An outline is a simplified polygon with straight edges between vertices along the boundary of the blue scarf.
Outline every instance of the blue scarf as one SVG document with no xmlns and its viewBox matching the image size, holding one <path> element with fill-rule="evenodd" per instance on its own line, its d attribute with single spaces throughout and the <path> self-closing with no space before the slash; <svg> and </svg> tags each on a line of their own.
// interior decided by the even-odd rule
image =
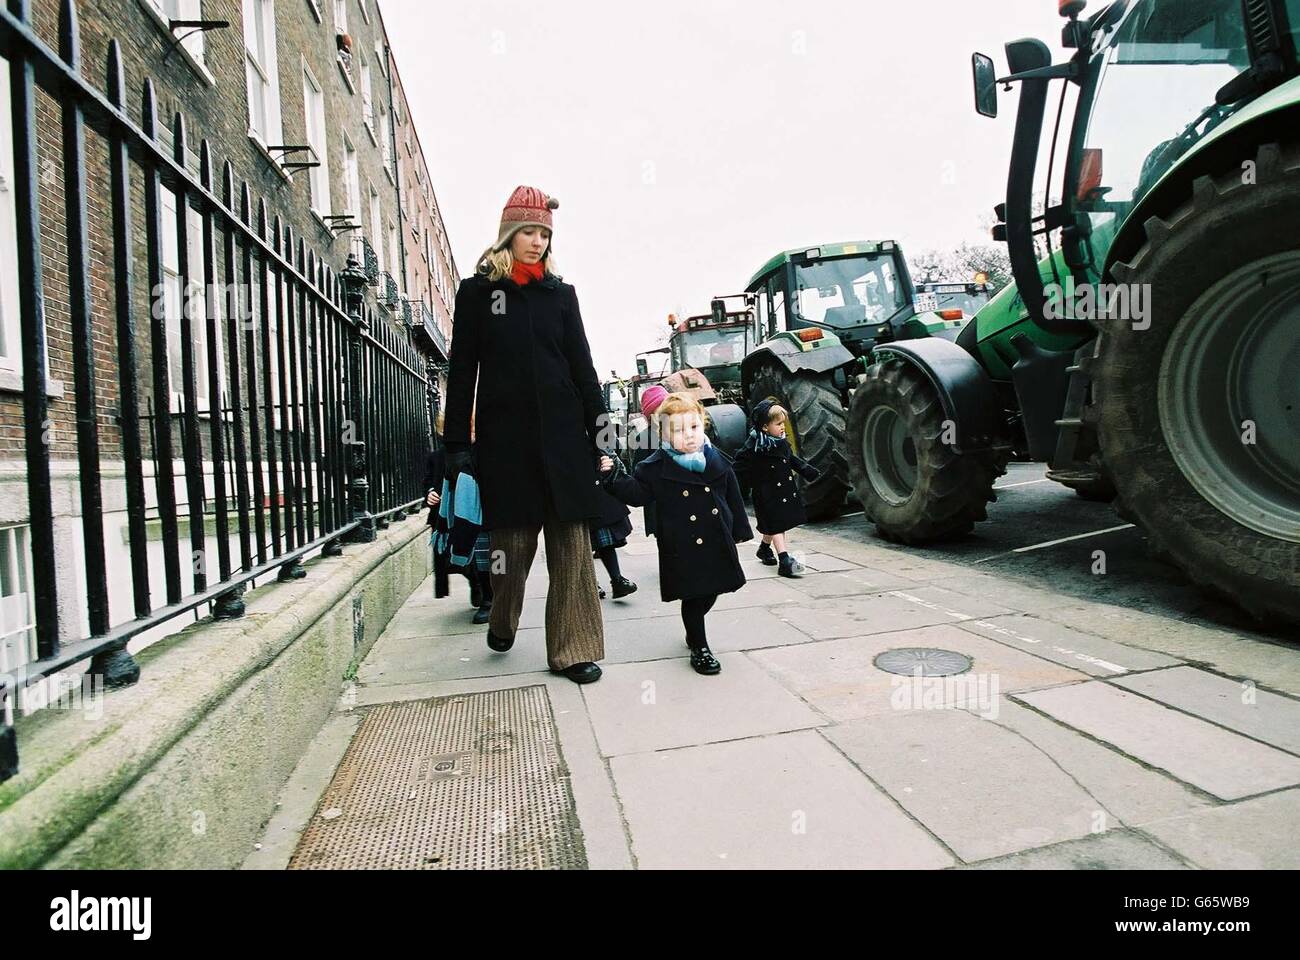
<svg viewBox="0 0 1300 960">
<path fill-rule="evenodd" d="M 783 438 L 773 436 L 755 428 L 751 428 L 748 440 L 752 448 L 759 454 L 768 454 L 774 452 Z"/>
<path fill-rule="evenodd" d="M 692 472 L 701 473 L 705 471 L 707 463 L 705 450 L 710 444 L 706 436 L 703 449 L 694 453 L 680 453 L 673 448 L 669 440 L 663 440 L 660 447 L 681 467 Z"/>
</svg>

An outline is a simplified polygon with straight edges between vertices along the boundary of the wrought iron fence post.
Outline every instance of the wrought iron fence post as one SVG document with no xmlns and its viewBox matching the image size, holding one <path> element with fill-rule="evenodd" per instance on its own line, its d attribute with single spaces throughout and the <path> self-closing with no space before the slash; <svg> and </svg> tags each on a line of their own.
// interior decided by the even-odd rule
<svg viewBox="0 0 1300 960">
<path fill-rule="evenodd" d="M 369 327 L 362 308 L 366 277 L 354 254 L 350 254 L 345 268 L 340 275 L 344 287 L 346 308 L 350 321 L 347 334 L 349 342 L 346 391 L 347 417 L 345 422 L 348 469 L 348 501 L 351 519 L 358 523 L 347 538 L 350 543 L 370 543 L 377 539 L 376 520 L 369 510 L 369 486 L 366 438 L 360 434 L 365 419 L 361 414 L 361 404 L 365 402 L 360 395 L 364 366 L 363 350 L 366 346 L 363 335 Z"/>
</svg>

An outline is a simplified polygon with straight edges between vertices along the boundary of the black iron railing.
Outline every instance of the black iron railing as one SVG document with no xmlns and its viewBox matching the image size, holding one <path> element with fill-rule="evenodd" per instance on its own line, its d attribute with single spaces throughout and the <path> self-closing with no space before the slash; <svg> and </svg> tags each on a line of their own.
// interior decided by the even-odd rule
<svg viewBox="0 0 1300 960">
<path fill-rule="evenodd" d="M 346 543 L 373 541 L 377 529 L 418 509 L 420 473 L 428 438 L 426 364 L 413 345 L 363 303 L 367 277 L 354 255 L 337 274 L 239 181 L 229 161 L 218 167 L 206 140 L 199 141 L 199 175 L 186 172 L 186 119 L 174 115 L 170 147 L 163 146 L 153 82 L 143 81 L 138 124 L 128 113 L 120 46 L 111 41 L 103 94 L 82 77 L 78 23 L 73 0 L 62 0 L 57 54 L 32 32 L 29 0 L 11 0 L 0 12 L 0 43 L 10 69 L 25 437 L 35 629 L 35 658 L 0 678 L 0 716 L 12 717 L 15 699 L 29 684 L 85 661 L 110 686 L 135 682 L 140 670 L 125 648 L 129 640 L 178 616 L 208 608 L 219 618 L 242 615 L 244 586 L 269 576 L 301 578 L 308 554 L 337 555 Z M 76 449 L 89 636 L 61 636 L 46 390 L 47 342 L 43 274 L 47 264 L 52 275 L 66 267 L 76 420 Z M 38 89 L 61 103 L 65 260 L 42 247 L 36 106 Z M 111 195 L 112 308 L 91 298 L 86 129 L 97 130 L 107 148 Z M 110 598 L 101 458 L 123 462 L 131 597 Z M 163 254 L 164 231 L 176 231 L 180 290 L 179 379 L 173 373 Z M 114 378 L 119 397 L 116 433 L 103 437 L 96 386 Z M 18 769 L 14 727 L 0 720 L 0 781 Z M 95 309 L 110 310 L 116 324 L 112 351 L 96 351 Z M 191 263 L 185 242 L 190 208 L 202 219 L 201 253 Z M 176 217 L 164 216 L 163 189 L 176 195 Z M 134 222 L 133 194 L 143 196 L 144 224 Z M 133 260 L 136 248 L 143 246 L 142 271 Z M 200 304 L 192 282 L 209 291 Z M 160 559 L 147 548 L 161 540 Z"/>
<path fill-rule="evenodd" d="M 374 248 L 365 236 L 357 236 L 354 242 L 354 253 L 366 277 L 367 282 L 371 287 L 378 284 L 380 272 L 378 256 Z"/>
</svg>

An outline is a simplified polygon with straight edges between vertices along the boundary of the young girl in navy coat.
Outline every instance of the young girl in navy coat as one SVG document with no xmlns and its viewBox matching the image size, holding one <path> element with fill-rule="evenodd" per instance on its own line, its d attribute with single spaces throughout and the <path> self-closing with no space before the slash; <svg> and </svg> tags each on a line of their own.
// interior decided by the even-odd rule
<svg viewBox="0 0 1300 960">
<path fill-rule="evenodd" d="M 806 482 L 815 482 L 821 475 L 817 468 L 794 454 L 786 437 L 787 414 L 783 408 L 768 399 L 758 404 L 753 411 L 751 431 L 745 445 L 735 458 L 734 469 L 743 489 L 752 489 L 757 528 L 764 537 L 756 556 L 766 565 L 779 565 L 779 575 L 794 578 L 801 576 L 805 568 L 788 553 L 788 531 L 806 523 L 805 508 L 794 477 L 797 472 Z"/>
<path fill-rule="evenodd" d="M 662 438 L 661 447 L 636 466 L 632 476 L 614 474 L 615 461 L 608 457 L 601 458 L 602 483 L 613 497 L 633 507 L 655 502 L 661 597 L 664 602 L 682 600 L 682 617 L 691 654 L 691 667 L 703 675 L 719 674 L 720 664 L 709 649 L 703 619 L 721 594 L 738 590 L 746 583 L 735 545 L 754 539 L 735 474 L 726 458 L 709 443 L 705 435 L 703 406 L 692 397 L 672 393 L 656 411 Z"/>
</svg>

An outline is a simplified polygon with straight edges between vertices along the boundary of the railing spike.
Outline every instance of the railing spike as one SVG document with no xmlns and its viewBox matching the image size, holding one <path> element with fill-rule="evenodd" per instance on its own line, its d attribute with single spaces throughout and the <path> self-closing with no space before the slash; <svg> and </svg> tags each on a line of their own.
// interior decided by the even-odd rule
<svg viewBox="0 0 1300 960">
<path fill-rule="evenodd" d="M 228 159 L 222 164 L 222 201 L 227 210 L 234 211 L 234 185 L 233 166 Z"/>
<path fill-rule="evenodd" d="M 211 192 L 212 188 L 211 153 L 208 139 L 203 137 L 200 141 L 199 158 L 199 167 L 200 183 L 204 190 Z"/>
<path fill-rule="evenodd" d="M 154 84 L 151 78 L 146 78 L 143 85 L 142 100 L 142 132 L 152 140 L 157 139 L 158 117 Z"/>
<path fill-rule="evenodd" d="M 110 103 L 120 110 L 124 107 L 125 85 L 125 77 L 119 42 L 115 38 L 110 41 L 107 55 L 106 80 L 106 93 Z"/>
<path fill-rule="evenodd" d="M 58 36 L 59 55 L 68 67 L 75 72 L 80 72 L 81 50 L 78 19 L 74 0 L 61 0 L 59 13 Z"/>
<path fill-rule="evenodd" d="M 240 191 L 240 219 L 246 225 L 250 224 L 251 195 L 249 185 L 247 181 L 242 181 Z"/>
</svg>

